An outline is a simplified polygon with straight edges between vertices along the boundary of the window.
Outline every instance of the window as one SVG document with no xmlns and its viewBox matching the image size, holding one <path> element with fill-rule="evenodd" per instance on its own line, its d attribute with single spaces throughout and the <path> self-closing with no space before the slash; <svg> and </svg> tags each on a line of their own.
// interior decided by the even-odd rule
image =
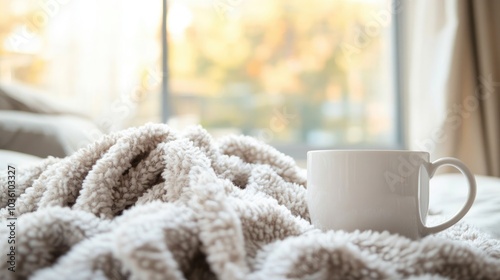
<svg viewBox="0 0 500 280">
<path fill-rule="evenodd" d="M 397 8 L 391 2 L 374 0 L 360 1 L 347 0 L 341 1 L 317 0 L 306 1 L 286 0 L 267 1 L 219 0 L 211 1 L 169 0 L 167 23 L 168 28 L 169 96 L 172 106 L 169 111 L 173 114 L 172 123 L 187 124 L 200 123 L 216 135 L 230 132 L 247 134 L 271 143 L 290 153 L 305 156 L 306 149 L 340 147 L 393 147 L 398 145 L 397 98 L 395 88 L 395 54 L 392 19 Z"/>
<path fill-rule="evenodd" d="M 104 129 L 113 130 L 150 121 L 161 121 L 161 98 L 168 98 L 168 123 L 178 128 L 200 123 L 215 136 L 231 133 L 242 133 L 259 138 L 298 158 L 305 157 L 305 150 L 340 147 L 401 147 L 398 97 L 396 87 L 395 17 L 401 8 L 386 0 L 312 0 L 307 2 L 295 0 L 254 1 L 236 0 L 168 0 L 167 40 L 162 41 L 161 16 L 161 2 L 153 0 L 139 1 L 100 1 L 68 0 L 35 1 L 31 0 L 15 1 L 0 0 L 2 15 L 0 19 L 0 81 L 19 82 L 45 89 L 47 94 L 85 109 Z M 161 49 L 163 43 L 168 48 L 168 91 L 161 93 Z"/>
</svg>

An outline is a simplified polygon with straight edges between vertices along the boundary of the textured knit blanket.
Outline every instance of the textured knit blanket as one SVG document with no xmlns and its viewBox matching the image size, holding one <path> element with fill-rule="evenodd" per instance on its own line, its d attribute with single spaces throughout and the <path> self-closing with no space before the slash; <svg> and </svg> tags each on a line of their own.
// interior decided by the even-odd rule
<svg viewBox="0 0 500 280">
<path fill-rule="evenodd" d="M 17 169 L 15 210 L 10 214 L 7 204 L 7 171 L 0 175 L 0 220 L 0 279 L 309 279 L 400 279 L 404 278 L 435 279 L 500 279 L 500 242 L 462 223 L 441 233 L 415 241 L 385 232 L 363 232 L 321 231 L 311 226 L 305 201 L 306 185 L 305 171 L 299 168 L 291 158 L 250 137 L 232 136 L 215 141 L 203 128 L 195 127 L 181 133 L 160 124 L 150 124 L 108 135 L 67 158 L 49 158 L 35 166 Z M 15 235 L 16 272 L 9 271 L 7 238 L 11 231 L 5 225 L 11 214 L 18 218 Z"/>
</svg>

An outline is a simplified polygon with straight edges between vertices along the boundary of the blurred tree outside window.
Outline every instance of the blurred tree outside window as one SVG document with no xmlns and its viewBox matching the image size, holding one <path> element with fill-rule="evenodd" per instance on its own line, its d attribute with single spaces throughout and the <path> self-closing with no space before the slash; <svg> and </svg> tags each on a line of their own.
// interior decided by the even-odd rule
<svg viewBox="0 0 500 280">
<path fill-rule="evenodd" d="M 361 146 L 395 146 L 397 138 L 394 62 L 392 19 L 395 10 L 390 1 L 365 0 L 316 0 L 308 1 L 286 0 L 268 1 L 218 0 L 214 1 L 175 0 L 169 1 L 168 30 L 170 92 L 175 123 L 199 123 L 213 131 L 243 133 L 279 145 L 305 145 L 310 147 Z"/>
</svg>

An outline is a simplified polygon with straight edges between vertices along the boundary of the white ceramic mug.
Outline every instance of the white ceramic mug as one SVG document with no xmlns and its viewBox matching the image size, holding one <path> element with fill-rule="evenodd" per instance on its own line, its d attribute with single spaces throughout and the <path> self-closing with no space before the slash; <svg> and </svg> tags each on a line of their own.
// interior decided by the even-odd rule
<svg viewBox="0 0 500 280">
<path fill-rule="evenodd" d="M 388 231 L 392 233 L 397 233 L 415 239 L 444 230 L 456 223 L 466 214 L 472 205 L 476 194 L 476 183 L 473 175 L 463 163 L 457 159 L 451 158 L 443 158 L 430 163 L 428 152 L 406 151 L 326 150 L 322 151 L 310 151 L 307 155 L 307 203 L 312 223 L 317 227 L 324 230 L 343 230 L 347 231 L 362 230 Z M 444 165 L 451 165 L 458 169 L 465 176 L 469 183 L 469 193 L 467 201 L 463 207 L 453 218 L 439 225 L 430 227 L 426 226 L 426 221 L 429 204 L 429 181 L 435 173 L 436 169 Z"/>
</svg>

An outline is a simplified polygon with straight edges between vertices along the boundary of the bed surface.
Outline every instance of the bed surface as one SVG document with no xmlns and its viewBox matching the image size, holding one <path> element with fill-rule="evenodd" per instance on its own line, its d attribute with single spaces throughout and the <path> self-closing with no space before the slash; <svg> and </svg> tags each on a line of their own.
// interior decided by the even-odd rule
<svg viewBox="0 0 500 280">
<path fill-rule="evenodd" d="M 489 234 L 496 238 L 500 238 L 500 178 L 476 175 L 477 189 L 477 193 L 475 201 L 471 209 L 465 216 L 462 221 L 472 225 Z M 463 205 L 466 200 L 468 189 L 466 179 L 460 174 L 445 174 L 438 175 L 431 180 L 430 185 L 430 214 L 441 214 L 450 217 L 456 213 Z"/>
<path fill-rule="evenodd" d="M 27 165 L 34 164 L 42 160 L 41 158 L 31 155 L 23 153 L 8 150 L 4 150 L 0 149 L 0 169 L 5 170 L 3 169 L 7 169 L 7 165 L 11 164 L 17 167 L 19 166 L 23 166 Z"/>
</svg>

